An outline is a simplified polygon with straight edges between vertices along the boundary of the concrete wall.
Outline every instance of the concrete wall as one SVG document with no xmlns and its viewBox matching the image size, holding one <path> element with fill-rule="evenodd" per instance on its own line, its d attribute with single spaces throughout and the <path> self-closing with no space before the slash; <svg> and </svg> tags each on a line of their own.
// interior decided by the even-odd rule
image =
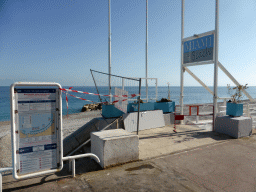
<svg viewBox="0 0 256 192">
<path fill-rule="evenodd" d="M 139 119 L 139 130 L 151 129 L 152 128 L 164 127 L 165 125 L 164 119 L 163 112 L 162 110 L 157 110 L 153 111 L 150 111 L 140 112 Z M 132 112 L 134 113 L 128 113 L 123 115 L 124 125 L 124 127 L 126 131 L 131 132 L 137 131 L 137 117 L 138 113 L 136 112 Z"/>
</svg>

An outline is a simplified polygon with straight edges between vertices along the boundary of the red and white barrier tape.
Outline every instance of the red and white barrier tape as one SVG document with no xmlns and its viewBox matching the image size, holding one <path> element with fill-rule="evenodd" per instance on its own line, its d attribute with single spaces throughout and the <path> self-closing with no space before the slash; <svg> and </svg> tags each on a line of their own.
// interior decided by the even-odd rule
<svg viewBox="0 0 256 192">
<path fill-rule="evenodd" d="M 95 95 L 100 96 L 98 95 L 103 96 L 111 96 L 111 95 L 104 95 L 92 93 L 84 92 L 82 91 L 70 90 L 74 87 L 70 87 L 69 89 L 60 88 L 60 90 L 65 91 L 66 95 L 66 99 L 67 113 L 67 118 L 68 116 L 68 99 L 67 95 L 69 95 L 75 98 L 83 100 L 94 103 L 109 103 L 107 102 L 96 102 L 86 99 L 72 95 L 67 93 L 68 92 L 73 92 L 85 94 Z M 125 99 L 121 100 L 116 100 L 111 103 L 116 103 L 120 101 L 123 102 L 128 100 L 129 99 Z M 124 95 L 120 96 L 116 95 L 112 95 L 112 98 L 113 97 L 128 97 L 128 95 Z M 136 97 L 134 96 L 138 96 L 141 94 L 131 94 L 131 98 Z"/>
<path fill-rule="evenodd" d="M 110 97 L 108 96 L 117 97 L 129 97 L 129 95 L 124 95 L 120 96 L 116 95 L 105 95 L 92 93 L 80 91 L 75 90 L 71 90 L 72 87 L 68 89 L 62 88 L 60 88 L 60 90 L 70 92 L 74 92 L 78 93 L 87 94 L 99 96 L 103 96 Z M 139 94 L 132 94 L 130 95 L 132 99 L 134 97 L 141 95 Z"/>
<path fill-rule="evenodd" d="M 76 98 L 83 100 L 85 100 L 89 102 L 93 102 L 95 101 L 93 101 L 79 97 L 69 94 L 66 94 Z M 123 101 L 121 102 L 126 101 L 129 99 L 124 99 L 122 100 L 116 100 L 111 103 L 116 103 L 120 101 Z M 97 102 L 98 103 L 108 103 L 106 102 Z M 95 103 L 96 103 L 96 102 L 95 102 Z"/>
</svg>

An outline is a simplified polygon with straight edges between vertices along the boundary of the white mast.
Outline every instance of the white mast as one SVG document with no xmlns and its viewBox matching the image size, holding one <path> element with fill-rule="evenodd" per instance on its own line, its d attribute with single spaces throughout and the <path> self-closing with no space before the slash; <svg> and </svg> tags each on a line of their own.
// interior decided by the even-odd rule
<svg viewBox="0 0 256 192">
<path fill-rule="evenodd" d="M 147 64 L 148 56 L 148 0 L 146 0 L 146 100 L 148 103 L 148 78 L 147 80 L 148 76 L 148 68 Z"/>
<path fill-rule="evenodd" d="M 184 84 L 184 74 L 185 70 L 184 72 L 183 61 L 183 46 L 184 30 L 184 1 L 186 0 L 182 0 L 181 11 L 181 73 L 180 90 L 180 114 L 183 115 L 183 100 Z M 183 124 L 183 122 L 180 123 Z"/>
<path fill-rule="evenodd" d="M 108 15 L 109 19 L 108 28 L 108 36 L 109 34 L 108 43 L 108 66 L 109 70 L 108 68 L 109 78 L 109 95 L 112 95 L 111 94 L 111 1 L 109 0 L 109 10 Z M 110 96 L 109 98 L 109 102 L 112 102 L 112 97 Z"/>
<path fill-rule="evenodd" d="M 218 85 L 218 50 L 219 32 L 219 0 L 216 0 L 216 4 L 215 21 L 215 46 L 214 44 L 215 52 L 215 56 L 214 61 L 215 59 L 214 66 L 214 90 L 213 103 L 214 107 L 213 122 L 213 132 L 215 128 L 215 120 L 217 113 L 217 105 L 218 95 L 217 91 Z"/>
</svg>

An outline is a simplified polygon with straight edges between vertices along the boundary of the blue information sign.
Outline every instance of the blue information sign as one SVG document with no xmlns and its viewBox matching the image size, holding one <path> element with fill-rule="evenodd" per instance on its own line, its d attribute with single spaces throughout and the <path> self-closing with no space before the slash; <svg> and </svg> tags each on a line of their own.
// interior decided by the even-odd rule
<svg viewBox="0 0 256 192">
<path fill-rule="evenodd" d="M 210 35 L 205 36 L 198 38 L 196 38 L 192 40 L 186 41 L 184 43 L 183 50 L 183 64 L 199 62 L 213 60 L 214 41 L 214 34 L 212 34 Z"/>
</svg>

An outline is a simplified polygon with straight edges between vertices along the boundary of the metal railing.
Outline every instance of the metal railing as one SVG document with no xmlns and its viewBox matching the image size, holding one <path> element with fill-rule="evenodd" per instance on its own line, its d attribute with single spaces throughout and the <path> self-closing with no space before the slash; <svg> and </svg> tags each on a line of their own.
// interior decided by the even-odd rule
<svg viewBox="0 0 256 192">
<path fill-rule="evenodd" d="M 75 177 L 75 159 L 83 158 L 86 157 L 90 157 L 94 158 L 97 162 L 98 163 L 100 163 L 100 160 L 96 155 L 91 153 L 89 153 L 85 154 L 78 155 L 63 157 L 62 159 L 63 161 L 72 160 L 72 176 Z"/>
</svg>

